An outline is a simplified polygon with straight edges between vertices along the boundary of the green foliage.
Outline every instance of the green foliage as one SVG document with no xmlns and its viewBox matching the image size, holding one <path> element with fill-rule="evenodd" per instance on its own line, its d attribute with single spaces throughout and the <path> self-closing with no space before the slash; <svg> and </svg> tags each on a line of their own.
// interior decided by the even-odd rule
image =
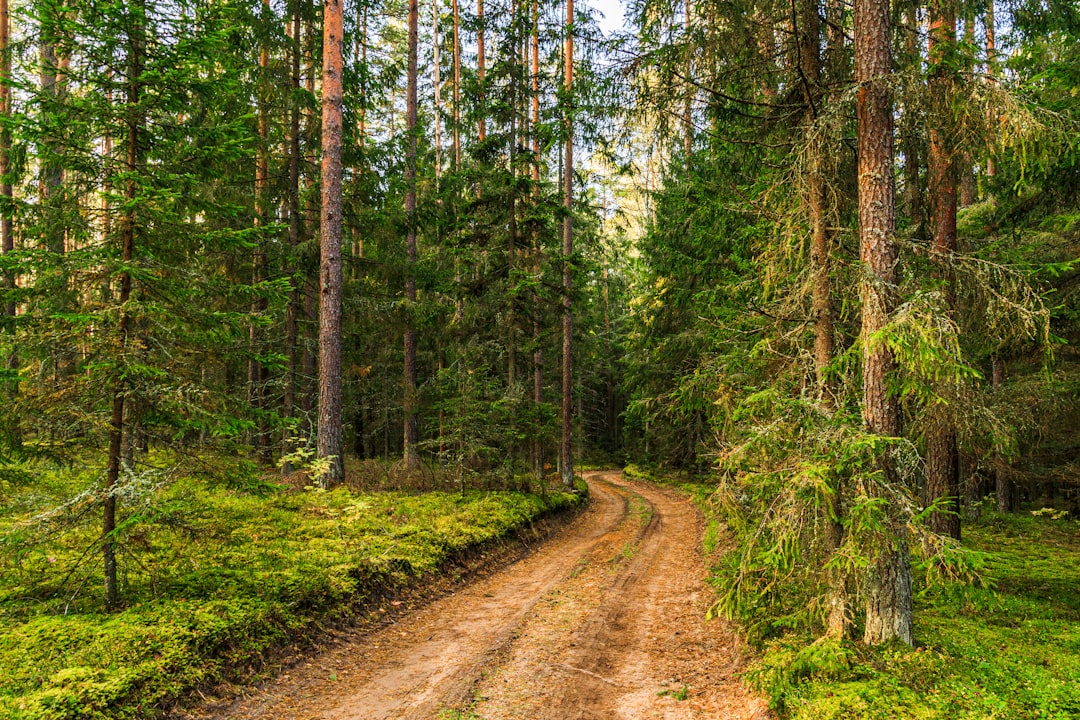
<svg viewBox="0 0 1080 720">
<path fill-rule="evenodd" d="M 1074 679 L 1080 674 L 1080 589 L 1080 547 L 1077 522 L 1020 515 L 992 515 L 966 528 L 966 545 L 986 560 L 981 570 L 986 581 L 978 586 L 948 580 L 920 585 L 916 609 L 916 649 L 899 646 L 872 650 L 851 644 L 831 645 L 827 641 L 809 642 L 804 634 L 794 633 L 767 644 L 762 657 L 747 677 L 768 696 L 784 718 L 832 720 L 842 718 L 1014 718 L 1018 720 L 1075 717 L 1080 710 L 1080 692 Z"/>
<path fill-rule="evenodd" d="M 248 494 L 184 477 L 153 489 L 143 507 L 128 504 L 139 520 L 124 522 L 117 534 L 126 563 L 122 579 L 126 609 L 106 616 L 94 591 L 101 582 L 100 569 L 85 562 L 86 550 L 94 547 L 97 529 L 80 504 L 49 511 L 56 499 L 75 496 L 96 476 L 35 465 L 36 485 L 6 493 L 0 512 L 0 652 L 0 715 L 12 718 L 132 718 L 149 716 L 197 688 L 258 673 L 269 652 L 287 642 L 301 641 L 326 623 L 354 616 L 379 615 L 379 600 L 529 527 L 538 517 L 578 505 L 579 496 L 555 492 L 542 496 L 508 492 L 354 493 L 347 490 Z"/>
</svg>

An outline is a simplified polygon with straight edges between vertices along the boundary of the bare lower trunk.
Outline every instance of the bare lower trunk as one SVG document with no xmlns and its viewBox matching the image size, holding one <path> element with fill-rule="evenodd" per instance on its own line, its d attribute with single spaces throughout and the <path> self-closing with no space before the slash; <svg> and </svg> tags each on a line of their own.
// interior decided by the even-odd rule
<svg viewBox="0 0 1080 720">
<path fill-rule="evenodd" d="M 857 0 L 855 7 L 855 78 L 858 88 L 856 100 L 857 126 L 857 160 L 860 257 L 866 278 L 862 284 L 863 414 L 867 430 L 874 435 L 893 437 L 900 435 L 899 404 L 889 391 L 889 381 L 895 370 L 894 356 L 888 346 L 874 337 L 885 328 L 895 305 L 898 251 L 895 239 L 895 203 L 893 179 L 893 125 L 888 83 L 891 74 L 889 0 Z M 883 544 L 866 572 L 865 591 L 866 624 L 863 640 L 871 645 L 894 639 L 913 644 L 910 567 L 905 545 L 903 524 L 883 489 L 875 488 L 871 492 L 884 498 L 885 528 Z M 888 452 L 882 455 L 882 483 L 897 483 Z"/>
<path fill-rule="evenodd" d="M 931 64 L 930 91 L 936 122 L 931 126 L 928 168 L 930 193 L 933 198 L 933 232 L 931 254 L 937 265 L 936 276 L 943 286 L 948 313 L 955 314 L 955 296 L 949 263 L 956 249 L 957 197 L 956 169 L 951 139 L 953 135 L 948 122 L 951 80 L 944 64 L 956 42 L 955 17 L 949 7 L 949 0 L 937 0 L 930 5 L 929 57 Z M 959 460 L 956 436 L 952 419 L 946 410 L 932 426 L 927 437 L 927 503 L 941 502 L 944 506 L 942 512 L 931 513 L 928 525 L 937 532 L 959 539 L 960 533 L 959 498 Z"/>
<path fill-rule="evenodd" d="M 913 644 L 911 610 L 913 601 L 910 568 L 910 560 L 906 543 L 898 541 L 894 547 L 883 549 L 870 568 L 866 590 L 866 617 L 863 641 L 870 646 L 898 639 L 909 645 Z"/>
<path fill-rule="evenodd" d="M 1007 470 L 1003 468 L 1003 462 L 1000 454 L 996 450 L 993 454 L 994 464 L 994 482 L 997 508 L 999 512 L 1012 512 L 1018 510 L 1015 484 Z M 995 355 L 992 360 L 992 383 L 994 388 L 999 388 L 1005 382 L 1005 369 L 1003 360 L 999 355 Z"/>
<path fill-rule="evenodd" d="M 102 528 L 105 604 L 108 609 L 115 609 L 119 603 L 115 536 L 117 501 L 116 492 L 122 468 L 125 408 L 128 386 L 121 372 L 113 381 L 112 408 L 110 423 L 109 450 Z M 139 83 L 142 68 L 143 30 L 137 19 L 129 34 L 129 51 L 126 102 L 128 109 L 126 125 L 127 137 L 126 166 L 130 174 L 125 189 L 125 208 L 122 219 L 121 240 L 121 258 L 126 269 L 132 261 L 134 256 L 136 224 L 136 202 L 138 195 L 138 185 L 134 174 L 138 172 L 140 156 L 139 150 L 142 119 L 139 109 L 141 89 Z M 127 306 L 131 298 L 132 275 L 125 269 L 120 276 L 118 344 L 122 352 L 127 350 L 131 320 Z M 135 18 L 142 18 L 141 0 L 136 0 Z"/>
<path fill-rule="evenodd" d="M 342 449 L 341 361 L 342 225 L 341 219 L 342 145 L 342 91 L 343 17 L 342 0 L 326 0 L 324 5 L 323 36 L 322 158 L 321 168 L 322 200 L 321 209 L 319 345 L 319 413 L 317 457 L 328 464 L 328 468 L 318 480 L 327 489 L 342 481 L 344 476 Z"/>
</svg>

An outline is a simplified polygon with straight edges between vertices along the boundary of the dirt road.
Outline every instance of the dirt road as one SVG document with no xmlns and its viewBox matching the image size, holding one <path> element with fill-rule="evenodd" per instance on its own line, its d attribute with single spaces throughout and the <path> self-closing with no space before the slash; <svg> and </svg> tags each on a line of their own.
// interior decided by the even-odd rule
<svg viewBox="0 0 1080 720">
<path fill-rule="evenodd" d="M 217 708 L 202 717 L 289 720 L 356 720 L 462 718 L 524 718 L 532 720 L 683 718 L 767 718 L 764 703 L 746 693 L 736 676 L 744 661 L 738 638 L 723 623 L 703 620 L 709 595 L 701 552 L 701 518 L 689 501 L 673 493 L 622 479 L 618 473 L 588 473 L 592 501 L 588 510 L 527 558 L 433 603 L 380 630 L 339 645 L 228 706 Z"/>
</svg>

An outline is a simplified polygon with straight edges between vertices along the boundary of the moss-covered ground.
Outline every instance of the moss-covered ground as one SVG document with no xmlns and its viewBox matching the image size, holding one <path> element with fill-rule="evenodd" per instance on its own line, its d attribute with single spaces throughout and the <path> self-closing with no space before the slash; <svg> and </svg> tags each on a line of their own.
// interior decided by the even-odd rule
<svg viewBox="0 0 1080 720">
<path fill-rule="evenodd" d="M 129 487 L 130 497 L 121 498 L 123 525 L 119 533 L 122 609 L 107 613 L 102 605 L 99 492 L 92 491 L 98 472 L 34 468 L 0 478 L 0 719 L 148 718 L 190 692 L 257 674 L 274 651 L 318 636 L 324 627 L 379 613 L 379 600 L 438 574 L 460 572 L 460 560 L 528 528 L 541 516 L 573 507 L 581 498 L 572 494 L 481 491 L 377 492 L 286 490 L 260 484 L 244 489 L 183 477 L 147 475 L 144 485 Z"/>
<path fill-rule="evenodd" d="M 813 672 L 784 688 L 785 716 L 802 720 L 830 720 L 834 718 L 938 718 L 942 720 L 1063 720 L 1080 718 L 1080 522 L 1035 516 L 1026 513 L 991 515 L 964 528 L 964 545 L 986 554 L 986 587 L 939 588 L 922 592 L 915 602 L 916 648 L 897 647 L 871 652 L 852 646 L 846 663 L 833 671 Z M 792 650 L 775 645 L 764 659 L 779 661 Z"/>
</svg>

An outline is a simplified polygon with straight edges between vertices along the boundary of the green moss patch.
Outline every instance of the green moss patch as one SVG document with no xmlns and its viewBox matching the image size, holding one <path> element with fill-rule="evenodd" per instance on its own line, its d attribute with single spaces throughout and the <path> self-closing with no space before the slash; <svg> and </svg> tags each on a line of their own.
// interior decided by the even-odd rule
<svg viewBox="0 0 1080 720">
<path fill-rule="evenodd" d="M 751 676 L 785 717 L 809 720 L 852 718 L 971 720 L 1066 720 L 1080 717 L 1080 523 L 1021 515 L 995 516 L 965 527 L 965 545 L 986 553 L 989 588 L 940 587 L 920 593 L 915 610 L 917 648 L 897 646 L 872 650 L 846 644 L 847 659 L 844 663 L 796 662 L 796 656 L 806 650 L 792 637 L 771 644 Z"/>
<path fill-rule="evenodd" d="M 256 674 L 272 651 L 317 634 L 320 627 L 371 613 L 386 595 L 414 586 L 437 571 L 460 571 L 463 559 L 525 530 L 541 516 L 575 507 L 581 498 L 565 492 L 542 495 L 508 492 L 354 493 L 347 490 L 250 495 L 183 479 L 156 491 L 121 537 L 122 592 L 127 609 L 106 614 L 100 605 L 101 579 L 96 547 L 96 513 L 65 513 L 65 522 L 40 521 L 41 510 L 57 501 L 40 489 L 52 486 L 58 496 L 84 480 L 70 475 L 36 483 L 37 496 L 9 495 L 0 508 L 0 718 L 149 718 L 188 692 Z"/>
</svg>

